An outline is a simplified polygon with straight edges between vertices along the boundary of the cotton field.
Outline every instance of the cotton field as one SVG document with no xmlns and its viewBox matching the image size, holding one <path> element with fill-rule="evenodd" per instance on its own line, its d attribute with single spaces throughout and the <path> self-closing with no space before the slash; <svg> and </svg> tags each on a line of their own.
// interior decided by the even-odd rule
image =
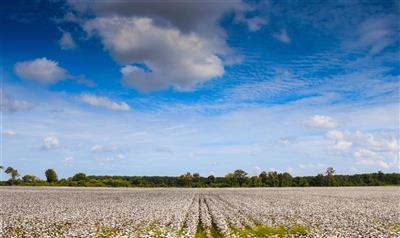
<svg viewBox="0 0 400 238">
<path fill-rule="evenodd" d="M 214 189 L 161 189 L 82 188 L 1 187 L 0 192 L 0 214 L 1 224 L 0 237 L 206 237 L 400 237 L 400 189 L 395 187 L 331 188 L 308 188 Z"/>
</svg>

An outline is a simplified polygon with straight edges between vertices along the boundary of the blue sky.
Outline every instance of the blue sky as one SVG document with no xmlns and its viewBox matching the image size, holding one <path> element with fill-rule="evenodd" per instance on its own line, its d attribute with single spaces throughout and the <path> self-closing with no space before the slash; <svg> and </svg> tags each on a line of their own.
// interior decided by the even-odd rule
<svg viewBox="0 0 400 238">
<path fill-rule="evenodd" d="M 187 171 L 222 175 L 240 167 L 252 175 L 264 170 L 287 171 L 295 175 L 310 175 L 322 172 L 331 165 L 341 174 L 382 171 L 391 172 L 399 170 L 399 1 L 214 1 L 190 2 L 174 1 L 170 3 L 130 1 L 3 1 L 0 13 L 0 53 L 2 88 L 1 99 L 2 121 L 2 165 L 16 167 L 21 174 L 42 175 L 47 168 L 54 168 L 62 178 L 81 171 L 91 174 L 130 175 L 178 175 Z"/>
</svg>

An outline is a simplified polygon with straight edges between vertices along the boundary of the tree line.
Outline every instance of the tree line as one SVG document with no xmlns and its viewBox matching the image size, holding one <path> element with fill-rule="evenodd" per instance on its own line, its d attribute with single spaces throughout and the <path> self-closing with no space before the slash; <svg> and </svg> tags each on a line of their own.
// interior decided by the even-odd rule
<svg viewBox="0 0 400 238">
<path fill-rule="evenodd" d="M 298 187 L 321 186 L 373 186 L 400 185 L 400 173 L 384 173 L 380 171 L 376 173 L 369 173 L 349 175 L 336 175 L 335 170 L 331 167 L 327 168 L 324 174 L 321 173 L 315 176 L 293 176 L 288 172 L 281 173 L 274 171 L 267 172 L 263 171 L 258 176 L 250 176 L 243 170 L 239 169 L 227 174 L 223 177 L 218 177 L 211 175 L 206 177 L 202 176 L 198 173 L 187 173 L 177 177 L 171 176 L 89 176 L 82 172 L 78 173 L 71 177 L 60 179 L 54 169 L 49 169 L 45 171 L 46 180 L 43 180 L 33 175 L 25 175 L 21 177 L 17 170 L 12 167 L 8 167 L 3 171 L 11 177 L 6 181 L 0 181 L 0 185 L 43 186 L 105 187 Z M 1 165 L 0 170 L 5 168 Z"/>
</svg>

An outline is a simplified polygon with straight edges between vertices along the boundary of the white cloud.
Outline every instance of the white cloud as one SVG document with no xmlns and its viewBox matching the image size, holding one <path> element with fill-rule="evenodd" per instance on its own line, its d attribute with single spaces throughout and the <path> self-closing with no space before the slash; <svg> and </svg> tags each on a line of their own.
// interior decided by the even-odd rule
<svg viewBox="0 0 400 238">
<path fill-rule="evenodd" d="M 384 155 L 384 162 L 392 167 L 397 154 L 389 151 L 395 148 L 398 131 L 398 103 L 388 104 L 368 104 L 361 106 L 357 104 L 316 104 L 308 105 L 304 103 L 265 106 L 244 104 L 223 105 L 213 102 L 206 104 L 195 103 L 187 105 L 164 103 L 157 112 L 137 111 L 119 116 L 111 116 L 106 113 L 89 113 L 69 98 L 61 98 L 55 100 L 43 93 L 43 99 L 50 105 L 42 110 L 34 110 L 30 113 L 22 114 L 17 118 L 12 114 L 7 120 L 7 127 L 28 136 L 20 136 L 16 144 L 14 139 L 4 152 L 8 161 L 15 161 L 17 167 L 26 168 L 27 163 L 18 159 L 23 154 L 32 153 L 44 167 L 51 167 L 55 158 L 64 158 L 66 151 L 59 149 L 46 154 L 25 145 L 34 144 L 33 136 L 41 138 L 43 132 L 49 131 L 54 135 L 62 135 L 66 142 L 61 141 L 61 148 L 80 148 L 87 159 L 77 160 L 74 169 L 83 171 L 89 169 L 89 173 L 154 174 L 161 169 L 167 174 L 174 175 L 190 171 L 197 171 L 205 175 L 212 169 L 219 176 L 238 168 L 254 172 L 254 167 L 258 166 L 264 169 L 273 167 L 282 171 L 286 168 L 293 167 L 298 174 L 306 175 L 322 172 L 327 166 L 319 168 L 318 163 L 329 164 L 342 173 L 353 173 L 351 169 L 354 165 L 361 172 L 371 172 L 380 169 L 379 165 L 363 165 L 362 159 L 354 157 L 354 152 L 361 148 L 368 149 Z M 301 126 L 303 118 L 308 119 L 311 111 L 318 115 L 328 115 L 340 122 L 346 122 L 345 129 L 336 128 L 345 140 L 354 143 L 345 150 L 335 149 L 335 140 L 323 137 L 328 130 L 314 130 Z M 119 153 L 126 155 L 126 160 L 115 160 L 108 165 L 116 167 L 113 171 L 100 167 L 95 158 L 114 157 Z M 90 147 L 96 144 L 109 146 L 117 145 L 119 150 L 106 154 L 90 153 Z M 154 148 L 164 145 L 174 149 L 174 155 L 167 154 L 161 155 Z M 372 145 L 380 145 L 384 138 L 387 142 L 385 152 L 362 145 L 367 142 Z M 282 146 L 276 142 L 278 138 L 296 138 L 296 142 L 288 146 Z M 312 163 L 315 167 L 302 170 L 295 165 Z M 356 134 L 357 130 L 361 132 L 357 139 L 349 137 L 346 131 Z M 385 172 L 399 171 L 394 167 L 381 169 Z M 46 109 L 59 108 L 61 104 L 63 109 L 56 113 Z M 65 123 L 65 118 L 75 118 L 71 123 Z M 366 133 L 373 134 L 373 140 L 367 138 Z M 105 137 L 111 144 L 103 143 Z M 161 103 L 155 99 L 154 104 Z M 209 111 L 218 113 L 210 115 Z M 341 136 L 331 138 L 341 139 Z M 216 163 L 210 170 L 210 165 Z"/>
<path fill-rule="evenodd" d="M 108 147 L 101 145 L 97 144 L 93 146 L 92 146 L 90 150 L 90 151 L 94 153 L 107 152 L 111 152 L 116 150 L 117 148 L 116 146 Z"/>
<path fill-rule="evenodd" d="M 282 29 L 282 30 L 273 34 L 273 37 L 281 42 L 286 43 L 286 44 L 291 43 L 291 39 L 288 34 L 287 31 L 287 29 Z"/>
<path fill-rule="evenodd" d="M 122 154 L 117 154 L 115 157 L 115 159 L 119 160 L 123 160 L 126 159 L 126 156 Z"/>
<path fill-rule="evenodd" d="M 346 139 L 345 136 L 346 134 L 347 136 L 348 132 L 344 132 L 339 130 L 331 130 L 326 133 L 326 138 L 331 139 L 329 140 L 334 140 L 335 142 L 334 148 L 341 150 L 345 150 L 349 148 L 354 144 Z"/>
<path fill-rule="evenodd" d="M 127 157 L 123 154 L 117 154 L 117 155 L 109 157 L 101 158 L 98 160 L 102 163 L 110 162 L 118 160 L 125 160 L 126 158 Z"/>
<path fill-rule="evenodd" d="M 359 149 L 353 153 L 354 157 L 358 159 L 357 162 L 357 164 L 369 166 L 378 166 L 383 168 L 387 168 L 391 167 L 384 159 L 384 157 L 380 154 L 376 152 L 370 150 L 368 149 L 363 148 Z"/>
<path fill-rule="evenodd" d="M 173 87 L 178 90 L 192 90 L 198 85 L 216 77 L 222 76 L 224 72 L 223 62 L 217 55 L 217 53 L 222 53 L 206 40 L 193 33 L 189 34 L 184 34 L 175 28 L 158 27 L 151 18 L 122 17 L 113 17 L 111 18 L 98 18 L 86 22 L 85 27 L 86 31 L 91 32 L 97 32 L 101 37 L 105 47 L 113 56 L 116 60 L 122 64 L 144 63 L 148 70 L 141 67 L 127 65 L 121 69 L 122 76 L 125 84 L 142 91 L 161 90 L 169 87 Z"/>
<path fill-rule="evenodd" d="M 60 143 L 59 144 L 59 139 L 55 136 L 48 136 L 43 139 L 43 143 L 41 147 L 39 147 L 43 150 L 48 150 L 59 147 Z"/>
<path fill-rule="evenodd" d="M 284 145 L 288 145 L 292 144 L 296 142 L 296 139 L 291 137 L 282 137 L 277 141 L 281 144 Z"/>
<path fill-rule="evenodd" d="M 69 156 L 68 156 L 64 158 L 64 161 L 72 161 L 73 159 L 73 157 Z"/>
<path fill-rule="evenodd" d="M 15 64 L 14 69 L 17 75 L 22 78 L 26 80 L 30 80 L 35 81 L 42 83 L 55 83 L 59 81 L 64 80 L 71 77 L 68 75 L 68 71 L 58 66 L 58 62 L 51 60 L 49 60 L 45 57 L 42 58 L 39 58 L 34 60 L 28 61 L 19 62 Z"/>
<path fill-rule="evenodd" d="M 72 49 L 76 48 L 76 44 L 73 38 L 72 37 L 71 33 L 67 32 L 63 32 L 63 34 L 59 41 L 59 46 L 60 44 L 61 49 L 65 50 Z"/>
<path fill-rule="evenodd" d="M 360 130 L 354 132 L 333 130 L 326 133 L 326 137 L 335 142 L 333 148 L 339 151 L 343 155 L 353 157 L 358 165 L 375 166 L 383 168 L 395 167 L 397 162 L 397 157 L 399 153 L 399 147 L 398 140 L 390 136 L 381 135 L 377 133 L 371 133 L 359 131 Z"/>
<path fill-rule="evenodd" d="M 266 18 L 262 17 L 252 17 L 254 18 L 250 18 L 246 19 L 247 27 L 248 25 L 249 30 L 253 32 L 258 31 L 262 28 L 262 26 L 266 25 L 268 22 L 268 20 Z"/>
<path fill-rule="evenodd" d="M 74 162 L 74 158 L 72 156 L 68 156 L 64 158 L 62 162 L 64 162 L 62 163 L 68 166 L 70 165 Z"/>
<path fill-rule="evenodd" d="M 338 140 L 335 145 L 335 148 L 342 150 L 345 150 L 351 147 L 353 143 L 345 140 Z"/>
<path fill-rule="evenodd" d="M 2 135 L 7 136 L 12 136 L 16 135 L 16 132 L 12 130 L 6 129 L 2 131 Z"/>
<path fill-rule="evenodd" d="M 220 1 L 209 3 L 190 1 L 183 2 L 169 1 L 149 3 L 145 3 L 134 1 L 117 1 L 96 2 L 68 1 L 74 9 L 84 14 L 89 13 L 96 16 L 81 24 L 84 30 L 90 35 L 96 34 L 100 37 L 105 49 L 109 52 L 118 63 L 128 66 L 121 69 L 123 80 L 126 85 L 142 91 L 152 91 L 166 89 L 172 87 L 177 90 L 184 91 L 192 90 L 203 83 L 224 74 L 224 65 L 233 62 L 238 58 L 233 51 L 227 46 L 226 41 L 227 34 L 220 24 L 220 20 L 227 14 L 232 13 L 237 18 L 236 23 L 245 22 L 251 31 L 257 31 L 268 22 L 266 18 L 258 16 L 247 17 L 248 13 L 256 11 L 256 7 L 241 1 Z M 145 65 L 145 67 L 137 67 L 137 64 Z"/>
<path fill-rule="evenodd" d="M 370 17 L 363 22 L 359 25 L 358 29 L 352 32 L 353 36 L 344 42 L 344 45 L 347 47 L 357 49 L 369 49 L 371 54 L 376 54 L 380 52 L 384 49 L 394 44 L 397 40 L 398 29 L 397 20 L 397 16 L 391 15 L 382 16 Z"/>
<path fill-rule="evenodd" d="M 342 131 L 336 130 L 331 130 L 326 133 L 326 137 L 333 140 L 339 140 L 344 138 L 344 133 Z"/>
<path fill-rule="evenodd" d="M 291 167 L 290 167 L 286 169 L 286 172 L 291 173 L 289 174 L 293 175 L 295 174 L 295 170 Z"/>
<path fill-rule="evenodd" d="M 226 98 L 232 101 L 239 101 L 239 102 L 256 100 L 275 99 L 280 96 L 298 91 L 306 86 L 305 82 L 296 78 L 292 73 L 292 72 L 286 69 L 276 69 L 273 78 L 266 80 L 258 81 L 260 80 L 255 80 L 253 75 L 246 80 L 247 82 L 225 90 Z M 258 69 L 254 69 L 255 71 Z"/>
<path fill-rule="evenodd" d="M 16 100 L 10 97 L 6 94 L 1 91 L 0 94 L 0 107 L 1 111 L 6 112 L 15 112 L 28 110 L 32 108 L 33 106 L 33 104 L 27 101 L 21 100 Z"/>
<path fill-rule="evenodd" d="M 77 10 L 83 13 L 88 12 L 94 14 L 98 17 L 120 16 L 127 17 L 150 17 L 154 19 L 158 25 L 171 25 L 177 28 L 184 33 L 195 32 L 215 41 L 219 41 L 225 37 L 225 33 L 219 24 L 219 20 L 226 14 L 235 13 L 235 17 L 239 15 L 242 19 L 246 19 L 246 13 L 256 10 L 256 6 L 247 4 L 241 1 L 215 1 L 210 4 L 200 1 L 184 1 L 186 2 L 176 1 L 148 2 L 116 0 L 114 1 L 76 1 L 70 0 L 69 3 Z"/>
<path fill-rule="evenodd" d="M 263 26 L 268 24 L 268 19 L 265 17 L 258 16 L 249 18 L 246 18 L 244 14 L 236 14 L 235 18 L 235 22 L 238 23 L 245 23 L 247 26 L 249 31 L 254 32 L 259 31 Z"/>
<path fill-rule="evenodd" d="M 256 175 L 258 175 L 263 171 L 261 167 L 257 166 L 255 166 L 255 169 L 254 167 Z"/>
<path fill-rule="evenodd" d="M 315 115 L 310 118 L 310 120 L 305 124 L 311 127 L 320 128 L 334 128 L 338 125 L 337 124 L 333 118 L 328 116 L 320 115 Z"/>
<path fill-rule="evenodd" d="M 107 108 L 113 110 L 128 111 L 131 109 L 129 105 L 127 103 L 123 102 L 115 102 L 106 97 L 102 97 L 87 93 L 83 93 L 80 97 L 80 99 L 81 101 L 91 105 L 94 106 L 98 106 Z"/>
<path fill-rule="evenodd" d="M 328 167 L 328 165 L 326 164 L 320 163 L 316 164 L 310 163 L 306 163 L 304 164 L 299 164 L 299 168 L 304 169 L 308 169 L 319 168 L 319 169 Z"/>
</svg>

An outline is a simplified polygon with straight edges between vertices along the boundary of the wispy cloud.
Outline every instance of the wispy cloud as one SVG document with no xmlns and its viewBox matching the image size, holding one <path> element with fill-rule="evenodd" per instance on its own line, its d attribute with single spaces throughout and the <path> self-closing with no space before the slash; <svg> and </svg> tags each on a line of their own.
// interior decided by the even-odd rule
<svg viewBox="0 0 400 238">
<path fill-rule="evenodd" d="M 90 151 L 94 153 L 111 152 L 117 150 L 117 147 L 116 146 L 112 146 L 108 147 L 103 145 L 96 144 L 91 147 Z"/>
<path fill-rule="evenodd" d="M 287 44 L 291 43 L 291 39 L 288 34 L 287 31 L 287 29 L 284 29 L 280 30 L 280 31 L 273 34 L 273 37 L 279 41 Z"/>
<path fill-rule="evenodd" d="M 23 100 L 17 100 L 12 98 L 6 94 L 1 91 L 0 94 L 0 107 L 1 111 L 6 112 L 12 112 L 25 111 L 33 108 L 34 105 L 31 102 Z"/>
<path fill-rule="evenodd" d="M 306 123 L 307 126 L 319 128 L 335 128 L 337 125 L 336 121 L 331 117 L 323 115 L 315 115 L 311 117 Z"/>
<path fill-rule="evenodd" d="M 97 96 L 93 94 L 87 93 L 85 93 L 80 96 L 80 100 L 83 102 L 88 104 L 94 106 L 104 107 L 108 109 L 120 111 L 127 111 L 131 110 L 130 106 L 125 102 L 115 102 L 106 97 Z"/>
<path fill-rule="evenodd" d="M 2 132 L 2 135 L 7 136 L 14 136 L 18 134 L 13 130 L 8 129 L 4 129 Z"/>
<path fill-rule="evenodd" d="M 63 32 L 62 36 L 59 41 L 59 46 L 60 44 L 61 49 L 66 50 L 73 49 L 77 47 L 77 46 L 73 38 L 72 37 L 71 33 L 67 32 Z"/>
</svg>

